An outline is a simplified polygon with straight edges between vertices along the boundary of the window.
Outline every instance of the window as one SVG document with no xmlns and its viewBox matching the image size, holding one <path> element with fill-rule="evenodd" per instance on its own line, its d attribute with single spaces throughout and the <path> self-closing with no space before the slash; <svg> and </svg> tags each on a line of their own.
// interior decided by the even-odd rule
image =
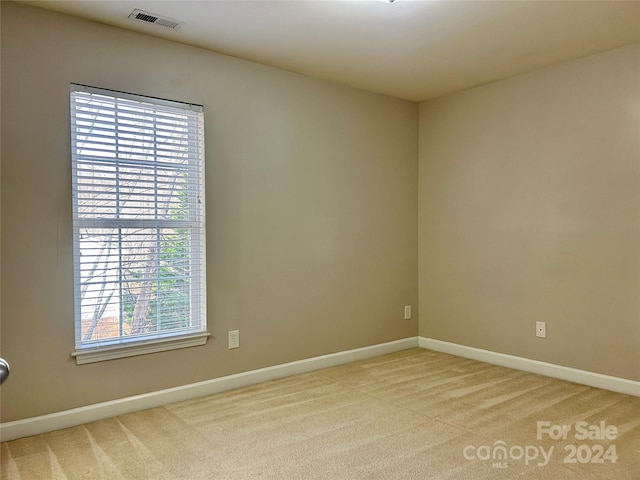
<svg viewBox="0 0 640 480">
<path fill-rule="evenodd" d="M 201 106 L 162 100 L 71 84 L 71 117 L 74 263 L 75 355 L 78 364 L 206 343 L 204 167 L 203 110 Z"/>
</svg>

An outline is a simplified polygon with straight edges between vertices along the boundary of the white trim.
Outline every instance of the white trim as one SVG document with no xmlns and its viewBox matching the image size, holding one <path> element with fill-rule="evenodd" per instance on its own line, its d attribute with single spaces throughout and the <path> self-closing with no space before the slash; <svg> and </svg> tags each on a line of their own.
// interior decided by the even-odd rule
<svg viewBox="0 0 640 480">
<path fill-rule="evenodd" d="M 196 383 L 77 408 L 55 413 L 0 424 L 0 441 L 6 441 L 56 430 L 115 416 L 120 415 L 238 388 L 262 382 L 373 357 L 406 349 L 418 347 L 418 337 L 412 337 L 386 343 L 315 357 Z"/>
<path fill-rule="evenodd" d="M 595 373 L 466 346 L 424 337 L 411 337 L 400 340 L 306 359 L 168 389 L 148 393 L 40 416 L 0 424 L 0 441 L 7 441 L 69 427 L 102 419 L 230 390 L 262 382 L 365 359 L 410 348 L 419 347 L 529 372 L 640 397 L 640 382 Z"/>
<path fill-rule="evenodd" d="M 525 358 L 476 348 L 425 337 L 419 337 L 419 346 L 422 348 L 480 361 L 492 364 L 521 370 L 568 381 L 617 392 L 640 397 L 640 382 L 618 377 L 606 375 Z"/>
<path fill-rule="evenodd" d="M 194 334 L 168 337 L 151 340 L 146 340 L 139 342 L 122 344 L 106 347 L 87 348 L 74 351 L 71 355 L 75 358 L 78 365 L 134 356 L 189 347 L 204 345 L 211 334 L 207 332 L 202 332 Z"/>
</svg>

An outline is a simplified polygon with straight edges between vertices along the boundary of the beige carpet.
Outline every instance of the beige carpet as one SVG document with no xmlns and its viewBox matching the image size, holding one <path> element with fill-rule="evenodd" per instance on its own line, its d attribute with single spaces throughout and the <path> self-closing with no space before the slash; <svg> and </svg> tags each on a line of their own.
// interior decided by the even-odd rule
<svg viewBox="0 0 640 480">
<path fill-rule="evenodd" d="M 640 479 L 640 399 L 418 348 L 115 418 L 1 444 L 1 474 L 3 479 L 470 479 L 598 479 L 617 480 Z M 546 421 L 552 434 L 563 425 L 572 426 L 565 439 L 537 438 L 537 424 Z M 599 436 L 608 432 L 610 439 L 575 439 L 585 430 Z"/>
</svg>

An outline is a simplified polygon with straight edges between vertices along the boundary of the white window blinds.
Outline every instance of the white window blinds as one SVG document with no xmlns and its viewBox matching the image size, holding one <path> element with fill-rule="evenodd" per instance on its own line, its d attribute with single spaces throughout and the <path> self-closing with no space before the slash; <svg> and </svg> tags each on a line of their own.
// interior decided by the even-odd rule
<svg viewBox="0 0 640 480">
<path fill-rule="evenodd" d="M 111 346 L 134 341 L 156 340 L 206 331 L 205 270 L 204 159 L 203 114 L 201 106 L 173 102 L 77 85 L 71 85 L 71 115 L 75 313 L 76 350 L 91 347 Z"/>
</svg>

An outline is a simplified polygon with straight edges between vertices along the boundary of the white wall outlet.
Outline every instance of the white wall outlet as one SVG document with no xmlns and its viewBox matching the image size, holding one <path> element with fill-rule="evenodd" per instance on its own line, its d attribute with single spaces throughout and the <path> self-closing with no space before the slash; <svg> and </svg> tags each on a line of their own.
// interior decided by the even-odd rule
<svg viewBox="0 0 640 480">
<path fill-rule="evenodd" d="M 411 319 L 412 315 L 412 308 L 409 304 L 409 306 L 404 306 L 404 319 L 406 320 Z"/>
<path fill-rule="evenodd" d="M 235 330 L 233 331 L 229 331 L 228 334 L 228 344 L 229 344 L 228 348 L 231 349 L 239 348 L 240 344 L 239 343 L 239 330 Z"/>
<path fill-rule="evenodd" d="M 542 338 L 546 338 L 546 322 L 536 321 L 536 337 Z"/>
</svg>

